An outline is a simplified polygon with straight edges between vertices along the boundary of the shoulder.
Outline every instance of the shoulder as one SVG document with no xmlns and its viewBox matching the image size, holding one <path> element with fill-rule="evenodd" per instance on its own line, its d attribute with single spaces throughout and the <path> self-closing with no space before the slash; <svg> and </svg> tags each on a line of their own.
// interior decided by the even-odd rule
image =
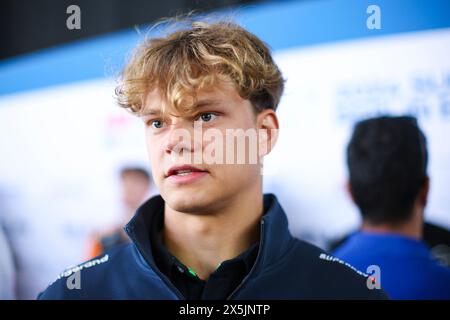
<svg viewBox="0 0 450 320">
<path fill-rule="evenodd" d="M 123 261 L 127 261 L 130 266 L 130 255 L 133 255 L 132 244 L 121 246 L 104 254 L 82 263 L 68 268 L 58 275 L 54 281 L 42 292 L 38 295 L 38 299 L 78 299 L 95 298 L 101 296 L 101 292 L 106 283 L 112 279 L 114 274 L 119 273 L 123 267 Z"/>
<path fill-rule="evenodd" d="M 350 264 L 309 243 L 301 240 L 295 239 L 293 247 L 290 254 L 290 260 L 295 262 L 299 271 L 301 270 L 309 275 L 309 284 L 314 290 L 318 298 L 357 299 L 387 299 L 387 295 L 379 286 L 374 284 L 375 278 L 357 269 Z"/>
</svg>

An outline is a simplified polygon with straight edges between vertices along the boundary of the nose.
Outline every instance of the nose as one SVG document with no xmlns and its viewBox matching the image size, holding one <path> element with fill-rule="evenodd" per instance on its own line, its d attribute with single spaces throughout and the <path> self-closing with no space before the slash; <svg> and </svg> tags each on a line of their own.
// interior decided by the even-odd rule
<svg viewBox="0 0 450 320">
<path fill-rule="evenodd" d="M 168 154 L 176 154 L 176 155 L 184 153 L 184 152 L 191 153 L 199 148 L 198 140 L 196 143 L 196 133 L 194 135 L 193 122 L 185 119 L 178 118 L 177 121 L 173 121 L 170 126 L 166 142 L 165 143 L 165 152 Z"/>
</svg>

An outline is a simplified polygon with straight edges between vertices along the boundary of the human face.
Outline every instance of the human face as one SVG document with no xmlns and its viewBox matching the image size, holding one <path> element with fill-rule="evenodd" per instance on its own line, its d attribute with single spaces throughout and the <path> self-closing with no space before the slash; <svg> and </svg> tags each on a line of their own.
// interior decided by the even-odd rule
<svg viewBox="0 0 450 320">
<path fill-rule="evenodd" d="M 232 200 L 249 192 L 260 191 L 261 182 L 260 157 L 258 131 L 267 116 L 277 118 L 272 110 L 265 110 L 257 115 L 250 101 L 242 98 L 231 83 L 223 81 L 211 88 L 199 90 L 196 94 L 196 102 L 193 114 L 176 114 L 173 108 L 168 108 L 166 117 L 160 114 L 160 107 L 164 102 L 157 90 L 149 92 L 146 100 L 145 113 L 142 118 L 146 125 L 146 133 L 147 147 L 152 169 L 153 179 L 167 205 L 173 210 L 186 213 L 209 213 L 219 210 Z M 248 140 L 243 149 L 227 148 L 226 136 L 233 132 L 250 132 L 255 131 L 257 149 L 251 147 L 253 146 Z M 239 164 L 237 160 L 218 162 L 204 161 L 213 154 L 223 153 L 223 160 L 231 152 L 236 152 L 236 160 L 239 156 L 240 150 L 244 150 L 245 162 Z M 170 170 L 176 166 L 189 165 L 202 172 L 190 172 L 186 173 Z M 207 131 L 215 133 L 214 138 L 207 138 Z M 193 160 L 201 154 L 201 162 Z M 251 156 L 257 160 L 249 164 Z M 217 144 L 217 139 L 222 139 L 222 144 Z M 202 132 L 197 132 L 200 124 Z"/>
<path fill-rule="evenodd" d="M 137 209 L 141 205 L 144 200 L 149 188 L 149 181 L 145 178 L 136 173 L 130 172 L 126 172 L 121 175 L 122 196 L 122 200 L 125 205 L 129 209 L 133 211 Z"/>
</svg>

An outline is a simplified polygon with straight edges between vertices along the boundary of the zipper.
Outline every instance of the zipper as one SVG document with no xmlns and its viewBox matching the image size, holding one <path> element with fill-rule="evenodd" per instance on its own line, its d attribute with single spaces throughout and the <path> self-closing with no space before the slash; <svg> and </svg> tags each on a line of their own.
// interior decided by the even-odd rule
<svg viewBox="0 0 450 320">
<path fill-rule="evenodd" d="M 147 261 L 144 254 L 142 253 L 144 252 L 141 247 L 136 240 L 136 239 L 128 226 L 126 226 L 126 230 L 128 234 L 132 239 L 138 250 L 143 257 L 145 261 L 149 264 L 150 268 L 158 275 L 163 282 L 172 292 L 174 294 L 181 300 L 186 300 L 186 299 L 182 294 L 170 281 L 164 274 L 159 271 L 155 264 L 150 261 Z"/>
<path fill-rule="evenodd" d="M 261 221 L 261 226 L 260 230 L 261 238 L 257 256 L 255 261 L 250 271 L 247 275 L 242 281 L 235 289 L 227 298 L 226 300 L 231 300 L 234 295 L 238 292 L 251 276 L 260 259 L 260 257 L 264 243 L 264 225 L 265 223 L 263 219 Z"/>
</svg>

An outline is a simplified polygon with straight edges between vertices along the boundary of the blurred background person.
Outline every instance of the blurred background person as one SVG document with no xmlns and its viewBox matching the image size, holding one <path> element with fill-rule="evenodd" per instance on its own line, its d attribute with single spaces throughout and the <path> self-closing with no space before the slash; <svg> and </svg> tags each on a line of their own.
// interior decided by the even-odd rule
<svg viewBox="0 0 450 320">
<path fill-rule="evenodd" d="M 422 240 L 423 234 L 424 212 L 428 197 L 430 182 L 427 172 L 428 155 L 425 136 L 419 128 L 414 117 L 377 117 L 357 123 L 347 149 L 347 159 L 349 174 L 349 191 L 362 216 L 362 228 L 353 234 L 333 252 L 335 256 L 344 260 L 364 272 L 373 264 L 380 268 L 380 280 L 382 288 L 394 299 L 450 299 L 450 269 L 439 264 L 433 258 L 430 250 Z"/>
<path fill-rule="evenodd" d="M 89 258 L 95 257 L 120 245 L 128 243 L 130 241 L 123 228 L 127 222 L 131 219 L 137 209 L 148 197 L 151 184 L 151 179 L 149 173 L 144 168 L 138 167 L 125 167 L 120 171 L 121 193 L 121 200 L 124 206 L 124 212 L 122 222 L 112 229 L 106 232 L 102 232 L 95 235 L 89 252 Z"/>
</svg>

